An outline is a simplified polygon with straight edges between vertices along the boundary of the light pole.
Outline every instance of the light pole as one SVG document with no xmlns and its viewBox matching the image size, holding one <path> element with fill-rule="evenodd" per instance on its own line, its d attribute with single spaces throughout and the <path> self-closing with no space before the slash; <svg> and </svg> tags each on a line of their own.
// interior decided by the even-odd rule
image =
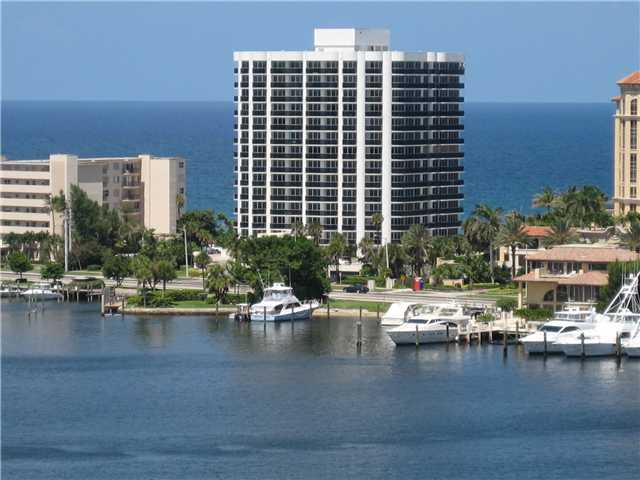
<svg viewBox="0 0 640 480">
<path fill-rule="evenodd" d="M 70 232 L 70 212 L 68 208 L 65 208 L 64 213 L 64 226 L 63 224 L 64 230 L 64 256 L 65 272 L 69 271 L 69 254 Z"/>
<path fill-rule="evenodd" d="M 186 226 L 183 226 L 184 240 L 185 263 L 185 272 L 187 279 L 189 276 L 189 266 L 188 262 L 187 243 Z"/>
</svg>

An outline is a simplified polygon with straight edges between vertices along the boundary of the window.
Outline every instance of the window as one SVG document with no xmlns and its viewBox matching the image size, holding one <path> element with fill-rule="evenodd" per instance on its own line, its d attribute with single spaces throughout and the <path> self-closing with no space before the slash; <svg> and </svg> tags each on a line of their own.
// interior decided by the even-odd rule
<svg viewBox="0 0 640 480">
<path fill-rule="evenodd" d="M 637 147 L 637 121 L 631 121 L 630 128 L 630 148 L 632 149 L 636 149 Z"/>
<path fill-rule="evenodd" d="M 637 179 L 637 154 L 633 153 L 631 154 L 630 155 L 630 182 L 632 183 L 636 183 Z"/>
<path fill-rule="evenodd" d="M 633 99 L 630 103 L 630 115 L 636 115 L 638 114 L 637 105 L 637 99 Z"/>
</svg>

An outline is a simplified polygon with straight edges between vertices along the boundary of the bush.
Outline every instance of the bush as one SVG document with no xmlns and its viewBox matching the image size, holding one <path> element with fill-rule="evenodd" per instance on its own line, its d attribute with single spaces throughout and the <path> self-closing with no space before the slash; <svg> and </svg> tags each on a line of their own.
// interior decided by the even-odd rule
<svg viewBox="0 0 640 480">
<path fill-rule="evenodd" d="M 172 289 L 165 292 L 164 296 L 174 302 L 181 301 L 185 301 L 206 300 L 206 294 L 199 290 L 189 289 Z"/>
<path fill-rule="evenodd" d="M 86 270 L 91 271 L 101 271 L 102 267 L 101 265 L 93 264 L 87 266 Z"/>
<path fill-rule="evenodd" d="M 152 291 L 148 291 L 146 294 L 146 301 L 144 294 L 139 294 L 128 297 L 127 301 L 129 305 L 142 307 L 145 306 L 151 308 L 164 308 L 173 306 L 175 301 L 167 296 L 163 296 L 162 292 Z"/>
<path fill-rule="evenodd" d="M 496 306 L 502 310 L 503 311 L 510 312 L 514 310 L 517 306 L 517 300 L 512 298 L 501 298 L 496 301 Z"/>
<path fill-rule="evenodd" d="M 545 321 L 551 318 L 553 318 L 554 312 L 548 309 L 536 308 L 523 308 L 515 311 L 516 315 L 528 321 Z"/>
<path fill-rule="evenodd" d="M 495 318 L 492 314 L 486 313 L 479 315 L 477 318 L 478 321 L 483 322 L 490 322 L 495 320 Z"/>
</svg>

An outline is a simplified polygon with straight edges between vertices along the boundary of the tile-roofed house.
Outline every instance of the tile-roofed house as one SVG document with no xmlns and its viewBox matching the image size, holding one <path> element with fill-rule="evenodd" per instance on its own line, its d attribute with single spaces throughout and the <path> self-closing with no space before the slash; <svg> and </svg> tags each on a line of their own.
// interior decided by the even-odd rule
<svg viewBox="0 0 640 480">
<path fill-rule="evenodd" d="M 526 256 L 527 273 L 513 279 L 519 284 L 519 305 L 537 306 L 556 310 L 566 303 L 592 306 L 597 302 L 601 288 L 608 284 L 607 268 L 609 264 L 618 261 L 626 262 L 640 259 L 640 254 L 621 248 L 589 245 L 561 245 L 550 249 L 531 252 Z"/>
<path fill-rule="evenodd" d="M 640 71 L 636 71 L 623 78 L 616 83 L 619 85 L 640 85 Z"/>
</svg>

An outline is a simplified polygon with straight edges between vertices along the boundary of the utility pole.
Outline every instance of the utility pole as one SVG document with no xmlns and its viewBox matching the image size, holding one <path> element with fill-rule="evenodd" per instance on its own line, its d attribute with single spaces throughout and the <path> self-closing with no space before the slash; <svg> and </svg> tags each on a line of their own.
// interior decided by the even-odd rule
<svg viewBox="0 0 640 480">
<path fill-rule="evenodd" d="M 69 252 L 70 230 L 69 226 L 70 222 L 70 213 L 68 208 L 65 208 L 64 213 L 64 223 L 63 227 L 64 233 L 64 258 L 65 272 L 69 271 Z"/>
<path fill-rule="evenodd" d="M 185 263 L 185 272 L 187 279 L 189 276 L 189 266 L 188 262 L 187 243 L 186 226 L 183 226 L 184 240 Z"/>
</svg>

